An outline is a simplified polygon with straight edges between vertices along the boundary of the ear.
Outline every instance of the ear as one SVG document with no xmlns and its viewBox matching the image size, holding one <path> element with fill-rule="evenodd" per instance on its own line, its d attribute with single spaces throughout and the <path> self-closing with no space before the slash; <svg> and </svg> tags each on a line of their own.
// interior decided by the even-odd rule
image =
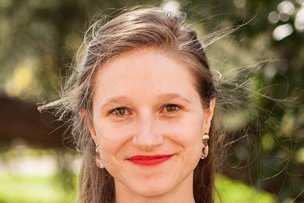
<svg viewBox="0 0 304 203">
<path fill-rule="evenodd" d="M 205 123 L 204 124 L 203 133 L 205 133 L 209 134 L 211 123 L 211 121 L 212 119 L 215 106 L 215 98 L 213 98 L 210 102 L 209 107 L 206 111 L 205 109 L 205 121 L 204 121 Z"/>
<path fill-rule="evenodd" d="M 82 109 L 79 113 L 79 114 L 83 121 L 89 128 L 90 133 L 91 133 L 92 138 L 96 144 L 97 142 L 98 144 L 97 139 L 96 133 L 93 123 L 90 123 L 88 119 L 88 113 L 87 111 Z"/>
</svg>

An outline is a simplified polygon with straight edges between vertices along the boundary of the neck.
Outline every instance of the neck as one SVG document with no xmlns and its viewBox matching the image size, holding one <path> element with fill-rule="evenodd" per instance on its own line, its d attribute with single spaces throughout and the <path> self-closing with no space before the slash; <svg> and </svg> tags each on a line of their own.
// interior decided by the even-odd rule
<svg viewBox="0 0 304 203">
<path fill-rule="evenodd" d="M 115 180 L 115 181 L 116 203 L 195 203 L 194 197 L 193 194 L 193 173 L 191 173 L 186 179 L 175 187 L 170 190 L 169 191 L 157 194 L 146 195 L 142 195 L 130 190 L 120 183 L 119 181 Z"/>
</svg>

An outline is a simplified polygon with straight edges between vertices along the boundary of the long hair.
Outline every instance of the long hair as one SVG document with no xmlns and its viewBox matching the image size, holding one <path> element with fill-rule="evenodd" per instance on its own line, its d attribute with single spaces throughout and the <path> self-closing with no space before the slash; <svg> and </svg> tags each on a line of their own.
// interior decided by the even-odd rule
<svg viewBox="0 0 304 203">
<path fill-rule="evenodd" d="M 109 61 L 129 51 L 148 47 L 163 50 L 167 57 L 171 57 L 184 63 L 194 78 L 194 85 L 200 96 L 203 109 L 209 108 L 209 103 L 216 95 L 216 90 L 213 77 L 202 45 L 198 39 L 195 31 L 190 28 L 185 19 L 185 15 L 178 12 L 169 12 L 158 9 L 153 9 L 140 9 L 127 12 L 117 17 L 100 27 L 98 23 L 94 24 L 90 29 L 92 34 L 85 36 L 85 40 L 79 52 L 77 57 L 75 70 L 71 77 L 66 81 L 66 85 L 61 94 L 61 98 L 57 101 L 41 106 L 39 110 L 44 110 L 50 108 L 57 108 L 57 114 L 62 121 L 69 116 L 72 128 L 72 134 L 75 141 L 76 148 L 83 152 L 83 158 L 80 176 L 78 202 L 89 203 L 110 203 L 115 202 L 115 193 L 114 178 L 108 173 L 106 169 L 99 169 L 96 165 L 94 154 L 94 143 L 89 132 L 88 127 L 92 121 L 92 101 L 94 89 L 94 77 L 97 70 L 101 68 Z M 196 203 L 211 203 L 215 201 L 213 199 L 215 186 L 215 161 L 216 157 L 214 149 L 217 145 L 218 140 L 211 124 L 209 145 L 210 151 L 207 159 L 200 160 L 194 171 L 193 192 Z M 88 113 L 84 119 L 80 117 L 79 112 L 84 109 Z"/>
</svg>

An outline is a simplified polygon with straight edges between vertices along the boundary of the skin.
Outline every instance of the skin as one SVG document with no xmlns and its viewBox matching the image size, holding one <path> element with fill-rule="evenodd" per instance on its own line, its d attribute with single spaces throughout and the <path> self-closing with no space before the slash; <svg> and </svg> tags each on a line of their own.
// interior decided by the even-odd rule
<svg viewBox="0 0 304 203">
<path fill-rule="evenodd" d="M 115 179 L 116 195 L 117 202 L 130 203 L 138 202 L 145 203 L 153 202 L 182 203 L 194 203 L 192 186 L 193 182 L 193 171 L 202 155 L 202 136 L 209 131 L 215 100 L 212 101 L 209 109 L 203 109 L 199 95 L 193 84 L 193 78 L 185 65 L 167 56 L 159 50 L 147 48 L 126 53 L 108 63 L 97 72 L 95 80 L 96 84 L 93 100 L 93 125 L 89 126 L 92 137 L 99 146 L 101 159 L 106 169 Z M 150 156 L 159 155 L 172 155 L 170 159 L 157 165 L 149 166 L 137 165 L 127 159 L 138 155 Z"/>
</svg>

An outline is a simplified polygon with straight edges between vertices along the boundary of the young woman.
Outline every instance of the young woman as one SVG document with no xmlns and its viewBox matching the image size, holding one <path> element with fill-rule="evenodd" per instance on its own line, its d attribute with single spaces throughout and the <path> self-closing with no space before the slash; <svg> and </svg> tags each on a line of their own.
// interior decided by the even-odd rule
<svg viewBox="0 0 304 203">
<path fill-rule="evenodd" d="M 125 13 L 117 17 L 96 30 L 88 43 L 84 43 L 85 48 L 75 73 L 68 82 L 67 87 L 63 92 L 60 100 L 41 107 L 40 110 L 52 107 L 57 107 L 62 118 L 72 115 L 72 132 L 77 144 L 77 148 L 83 152 L 83 160 L 80 175 L 78 202 L 91 203 L 147 203 L 151 202 L 156 203 L 212 203 L 214 194 L 215 162 L 217 150 L 216 146 L 217 138 L 213 131 L 212 120 L 215 104 L 216 91 L 213 79 L 203 47 L 197 38 L 196 32 L 189 28 L 182 14 L 164 11 L 157 9 L 142 9 Z"/>
</svg>

